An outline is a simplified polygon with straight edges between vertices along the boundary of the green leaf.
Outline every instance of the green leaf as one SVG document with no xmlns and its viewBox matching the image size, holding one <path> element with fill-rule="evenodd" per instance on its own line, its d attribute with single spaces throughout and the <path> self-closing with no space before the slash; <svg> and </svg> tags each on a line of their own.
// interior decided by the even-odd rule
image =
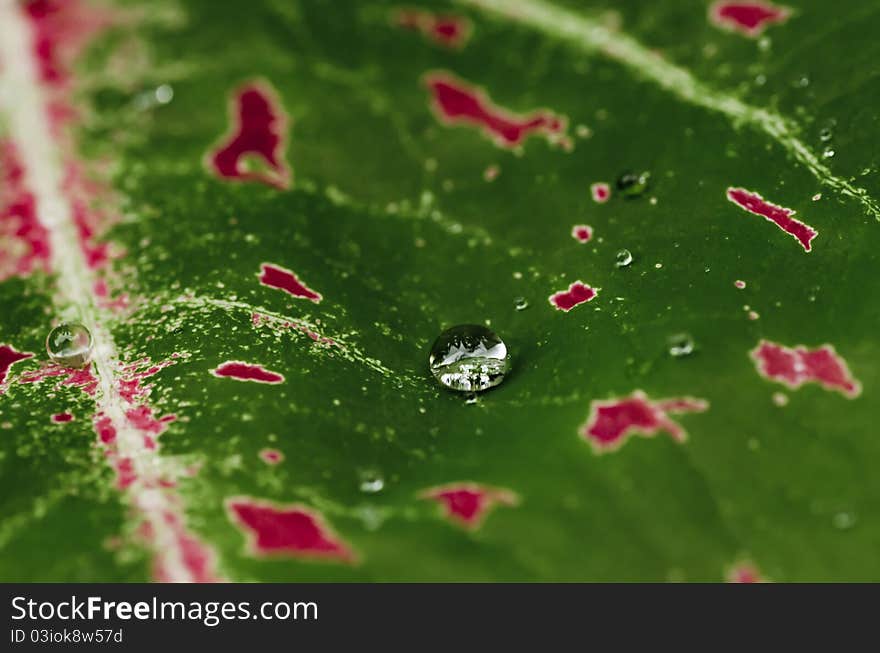
<svg viewBox="0 0 880 653">
<path fill-rule="evenodd" d="M 880 12 L 868 2 L 842 8 L 805 0 L 748 33 L 708 3 L 463 0 L 453 4 L 258 0 L 6 4 L 0 15 L 0 306 L 0 344 L 34 356 L 14 362 L 0 388 L 0 580 L 173 580 L 617 580 L 877 580 L 877 439 L 880 300 L 875 57 Z M 471 401 L 438 385 L 428 369 L 429 348 L 442 330 L 457 324 L 486 324 L 504 340 L 513 366 L 502 384 Z M 51 327 L 63 320 L 86 323 L 96 343 L 92 366 L 79 374 L 50 364 L 43 343 Z M 553 306 L 556 293 L 588 293 L 590 301 Z M 606 183 L 608 201 L 595 201 L 590 187 Z M 588 243 L 572 236 L 579 224 L 591 227 Z M 241 105 L 253 132 L 237 131 Z M 229 362 L 251 365 L 248 381 Z"/>
</svg>

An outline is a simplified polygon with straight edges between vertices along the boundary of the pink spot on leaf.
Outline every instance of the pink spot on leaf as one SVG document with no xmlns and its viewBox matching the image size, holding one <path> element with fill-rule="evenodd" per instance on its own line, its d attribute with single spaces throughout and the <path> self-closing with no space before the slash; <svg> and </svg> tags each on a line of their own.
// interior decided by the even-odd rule
<svg viewBox="0 0 880 653">
<path fill-rule="evenodd" d="M 584 284 L 580 281 L 576 281 L 569 285 L 568 291 L 560 291 L 555 293 L 549 297 L 549 301 L 557 310 L 561 310 L 567 312 L 579 304 L 590 301 L 597 296 L 598 291 Z"/>
<path fill-rule="evenodd" d="M 518 504 L 519 500 L 516 494 L 509 490 L 490 487 L 470 482 L 460 482 L 427 489 L 419 494 L 420 498 L 434 500 L 442 505 L 445 516 L 452 521 L 469 529 L 475 529 L 479 527 L 490 511 L 497 505 L 514 506 Z"/>
<path fill-rule="evenodd" d="M 269 465 L 276 465 L 280 463 L 284 460 L 284 456 L 282 452 L 276 449 L 268 448 L 261 450 L 258 455 L 262 461 Z"/>
<path fill-rule="evenodd" d="M 3 391 L 5 381 L 10 368 L 17 362 L 31 358 L 35 354 L 28 352 L 18 352 L 11 345 L 0 345 L 0 395 Z"/>
<path fill-rule="evenodd" d="M 221 178 L 260 182 L 283 189 L 289 187 L 291 175 L 283 156 L 284 136 L 287 126 L 287 119 L 273 91 L 265 83 L 249 82 L 234 93 L 230 110 L 235 126 L 232 134 L 224 139 L 219 148 L 210 153 L 208 159 L 209 167 Z M 256 157 L 266 169 L 248 170 L 246 157 Z"/>
<path fill-rule="evenodd" d="M 268 556 L 287 555 L 297 558 L 312 558 L 351 563 L 355 563 L 355 556 L 348 544 L 337 537 L 319 514 L 298 504 L 284 506 L 248 497 L 235 497 L 227 500 L 226 505 L 231 521 L 247 533 L 249 553 L 256 556 Z"/>
<path fill-rule="evenodd" d="M 98 385 L 98 380 L 94 375 L 90 366 L 80 369 L 63 367 L 53 363 L 44 363 L 37 369 L 27 371 L 21 374 L 18 380 L 19 383 L 39 383 L 48 378 L 58 378 L 55 387 L 65 386 L 78 388 L 88 395 L 94 396 Z"/>
<path fill-rule="evenodd" d="M 587 243 L 592 239 L 593 233 L 593 229 L 588 225 L 577 225 L 572 228 L 572 237 L 582 243 Z"/>
<path fill-rule="evenodd" d="M 581 436 L 590 443 L 597 454 L 615 450 L 624 444 L 628 437 L 638 434 L 650 438 L 663 430 L 679 443 L 686 439 L 686 432 L 678 423 L 669 418 L 668 414 L 695 412 L 702 412 L 708 409 L 709 403 L 703 400 L 688 397 L 651 401 L 642 391 L 636 391 L 628 397 L 603 401 L 592 401 L 589 419 L 581 428 Z"/>
<path fill-rule="evenodd" d="M 446 125 L 466 125 L 478 128 L 499 147 L 510 149 L 520 145 L 532 134 L 543 136 L 552 144 L 558 144 L 570 148 L 570 141 L 566 135 L 567 120 L 547 110 L 539 110 L 526 117 L 516 115 L 495 105 L 483 91 L 446 73 L 436 72 L 425 75 L 425 82 L 432 94 L 432 106 L 439 120 Z"/>
<path fill-rule="evenodd" d="M 308 299 L 318 304 L 322 299 L 322 295 L 309 288 L 299 280 L 295 273 L 290 270 L 274 264 L 264 263 L 261 266 L 261 272 L 258 276 L 261 284 L 284 291 L 295 297 Z"/>
<path fill-rule="evenodd" d="M 250 381 L 269 384 L 279 384 L 285 381 L 284 375 L 268 370 L 257 364 L 251 364 L 238 361 L 229 361 L 222 364 L 210 372 L 215 376 L 230 378 L 241 381 Z"/>
<path fill-rule="evenodd" d="M 767 26 L 777 23 L 784 23 L 789 17 L 791 12 L 788 8 L 776 6 L 765 2 L 756 1 L 754 2 L 716 2 L 710 8 L 710 20 L 717 26 L 735 31 L 750 37 L 755 37 L 761 34 Z"/>
<path fill-rule="evenodd" d="M 441 45 L 451 48 L 460 48 L 465 44 L 471 33 L 471 25 L 469 20 L 460 16 L 435 14 L 428 11 L 423 11 L 415 9 L 403 9 L 395 12 L 392 17 L 392 21 L 402 28 L 415 30 L 423 34 L 427 38 Z"/>
<path fill-rule="evenodd" d="M 750 352 L 760 375 L 767 379 L 784 384 L 793 390 L 809 382 L 820 383 L 826 390 L 835 390 L 852 399 L 860 395 L 861 387 L 859 381 L 853 378 L 844 359 L 838 356 L 833 346 L 825 345 L 811 350 L 803 346 L 790 348 L 762 339 L 756 348 Z"/>
<path fill-rule="evenodd" d="M 764 582 L 764 580 L 756 567 L 750 563 L 740 563 L 731 568 L 727 574 L 727 581 L 730 583 L 740 583 L 751 584 Z"/>
<path fill-rule="evenodd" d="M 743 188 L 727 188 L 727 199 L 749 212 L 767 219 L 788 234 L 795 238 L 808 253 L 811 248 L 810 241 L 819 235 L 818 231 L 798 220 L 791 217 L 796 213 L 792 210 L 772 204 L 759 195 Z"/>
<path fill-rule="evenodd" d="M 762 217 L 774 223 L 781 229 L 795 238 L 807 252 L 811 252 L 811 241 L 818 235 L 818 231 L 807 225 L 791 217 L 795 214 L 794 210 L 778 206 L 766 201 L 758 194 L 742 188 L 727 188 L 727 199 L 749 212 Z"/>
<path fill-rule="evenodd" d="M 50 251 L 49 234 L 37 217 L 35 196 L 26 187 L 24 168 L 15 145 L 10 140 L 0 140 L 0 252 L 0 282 L 12 276 L 25 276 L 36 270 L 48 272 Z"/>
<path fill-rule="evenodd" d="M 593 200 L 598 203 L 603 203 L 607 202 L 611 194 L 611 190 L 609 184 L 602 182 L 592 183 L 590 187 L 591 195 Z"/>
<path fill-rule="evenodd" d="M 117 435 L 116 430 L 110 418 L 102 413 L 100 413 L 95 416 L 94 425 L 94 429 L 100 440 L 104 445 L 109 445 L 114 443 Z"/>
</svg>

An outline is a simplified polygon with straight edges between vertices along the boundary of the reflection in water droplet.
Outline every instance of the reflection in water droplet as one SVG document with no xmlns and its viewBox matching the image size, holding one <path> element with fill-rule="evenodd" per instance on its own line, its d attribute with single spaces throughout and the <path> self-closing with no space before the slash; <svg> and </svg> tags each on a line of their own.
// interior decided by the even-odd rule
<svg viewBox="0 0 880 653">
<path fill-rule="evenodd" d="M 369 493 L 379 493 L 384 487 L 384 479 L 380 471 L 374 468 L 367 468 L 359 471 L 359 488 L 362 492 Z"/>
<path fill-rule="evenodd" d="M 650 178 L 650 172 L 646 171 L 635 173 L 631 171 L 627 171 L 620 175 L 617 180 L 616 185 L 619 192 L 626 197 L 631 198 L 640 197 L 647 190 Z"/>
<path fill-rule="evenodd" d="M 694 352 L 695 346 L 693 338 L 688 333 L 681 333 L 668 337 L 668 351 L 671 356 L 678 358 L 687 356 Z"/>
<path fill-rule="evenodd" d="M 77 323 L 64 323 L 53 329 L 49 334 L 46 341 L 47 352 L 51 360 L 66 367 L 82 368 L 89 362 L 92 350 L 92 336 L 86 327 Z"/>
<path fill-rule="evenodd" d="M 857 519 L 855 514 L 847 512 L 839 512 L 834 515 L 832 519 L 833 527 L 839 530 L 849 530 L 855 526 Z"/>
<path fill-rule="evenodd" d="M 527 300 L 523 297 L 517 297 L 514 301 L 516 310 L 519 311 L 525 310 L 529 305 Z"/>
<path fill-rule="evenodd" d="M 626 267 L 630 265 L 633 261 L 633 257 L 631 253 L 628 249 L 622 249 L 617 252 L 616 257 L 616 261 L 615 263 L 617 267 Z"/>
<path fill-rule="evenodd" d="M 500 384 L 511 367 L 506 345 L 493 331 L 483 325 L 457 325 L 442 332 L 432 346 L 429 358 L 429 366 L 434 377 L 443 385 L 451 389 L 463 392 L 480 392 Z"/>
</svg>

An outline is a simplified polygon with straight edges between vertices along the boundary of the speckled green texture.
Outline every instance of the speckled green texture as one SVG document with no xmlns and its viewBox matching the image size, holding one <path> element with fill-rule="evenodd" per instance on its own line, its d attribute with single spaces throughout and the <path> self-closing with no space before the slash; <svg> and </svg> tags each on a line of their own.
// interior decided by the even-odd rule
<svg viewBox="0 0 880 653">
<path fill-rule="evenodd" d="M 110 325 L 125 360 L 190 354 L 153 377 L 152 405 L 179 417 L 161 437 L 161 454 L 202 465 L 179 489 L 191 529 L 219 552 L 219 573 L 232 580 L 512 580 L 717 581 L 738 561 L 749 560 L 770 580 L 880 580 L 876 422 L 879 416 L 880 225 L 859 202 L 828 189 L 768 135 L 683 100 L 605 56 L 585 53 L 565 39 L 461 5 L 434 6 L 472 19 L 473 36 L 461 50 L 447 50 L 389 21 L 394 5 L 375 1 L 120 2 L 136 18 L 103 34 L 80 63 L 77 90 L 85 114 L 76 135 L 83 158 L 110 161 L 121 221 L 107 236 L 129 252 L 114 264 L 113 283 L 136 301 Z M 810 149 L 834 149 L 825 165 L 879 198 L 875 58 L 880 11 L 870 3 L 800 2 L 793 17 L 756 41 L 712 27 L 703 2 L 649 3 L 560 3 L 587 17 L 613 25 L 717 90 L 793 119 Z M 86 419 L 53 426 L 47 415 L 89 405 L 75 389 L 55 394 L 13 384 L 0 401 L 0 480 L 0 577 L 4 580 L 126 580 L 149 578 L 148 553 L 105 545 L 132 528 Z M 291 122 L 286 156 L 294 173 L 291 190 L 218 180 L 202 165 L 205 154 L 229 128 L 228 95 L 241 82 L 259 78 L 273 85 Z M 485 88 L 497 104 L 522 114 L 542 106 L 569 117 L 573 152 L 530 138 L 518 152 L 499 149 L 472 128 L 442 126 L 431 112 L 422 75 L 442 69 Z M 246 555 L 243 535 L 227 518 L 222 501 L 235 494 L 304 505 L 319 511 L 361 557 L 357 566 Z M 486 323 L 506 341 L 514 367 L 505 382 L 472 405 L 436 385 L 427 368 L 428 348 L 442 329 L 458 323 Z M 708 412 L 677 417 L 689 440 L 632 438 L 617 452 L 597 456 L 578 434 L 593 401 L 628 395 L 637 389 L 654 398 L 696 396 L 711 402 Z M 865 389 L 854 401 L 810 383 L 795 392 L 760 378 L 747 353 L 763 338 L 791 346 L 833 344 Z M 35 276 L 0 284 L 0 340 L 39 353 L 49 324 L 49 280 Z M 521 505 L 494 509 L 478 531 L 456 528 L 419 491 L 453 481 L 473 481 L 517 492 Z M 787 207 L 820 232 L 809 254 L 780 229 L 726 201 L 727 186 L 743 186 Z M 588 187 L 630 169 L 651 171 L 651 185 L 643 197 L 593 203 Z M 288 267 L 325 299 L 316 305 L 257 283 L 262 261 Z M 287 377 L 282 385 L 241 383 L 208 374 L 229 359 L 258 363 Z M 566 313 L 555 311 L 546 298 L 578 279 L 600 289 L 599 297 Z M 316 345 L 303 331 L 252 324 L 253 311 L 304 321 L 339 346 Z M 162 83 L 174 87 L 171 103 L 143 108 L 136 99 Z M 667 339 L 689 333 L 697 349 L 686 358 L 669 356 Z M 360 473 L 378 469 L 386 482 L 378 494 L 359 490 Z M 257 455 L 265 446 L 282 450 L 286 460 L 270 468 Z M 594 238 L 584 246 L 570 236 L 573 224 L 591 224 Z M 622 247 L 634 254 L 629 268 L 614 265 Z M 770 399 L 776 391 L 790 398 L 781 408 Z M 489 165 L 501 171 L 493 182 L 483 179 Z M 833 124 L 829 143 L 818 135 Z"/>
</svg>

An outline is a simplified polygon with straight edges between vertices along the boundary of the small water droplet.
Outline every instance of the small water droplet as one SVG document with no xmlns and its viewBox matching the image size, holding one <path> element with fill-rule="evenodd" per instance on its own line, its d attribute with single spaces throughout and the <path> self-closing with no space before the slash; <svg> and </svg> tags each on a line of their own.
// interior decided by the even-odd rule
<svg viewBox="0 0 880 653">
<path fill-rule="evenodd" d="M 630 198 L 640 197 L 647 190 L 650 179 L 650 172 L 646 171 L 635 173 L 631 171 L 627 171 L 620 175 L 617 180 L 616 185 L 619 192 L 624 196 Z"/>
<path fill-rule="evenodd" d="M 434 377 L 443 385 L 454 390 L 473 393 L 483 391 L 498 385 L 502 382 L 510 368 L 510 362 L 506 345 L 491 329 L 481 325 L 459 325 L 450 328 L 441 333 L 432 346 L 429 358 L 429 367 Z"/>
<path fill-rule="evenodd" d="M 64 323 L 53 329 L 49 334 L 46 341 L 47 352 L 51 360 L 65 367 L 83 368 L 90 361 L 93 343 L 91 334 L 84 325 L 76 323 Z"/>
<path fill-rule="evenodd" d="M 833 132 L 830 128 L 826 127 L 820 131 L 819 136 L 821 141 L 826 142 L 831 140 L 833 136 Z"/>
<path fill-rule="evenodd" d="M 477 395 L 472 393 L 472 394 L 467 395 L 466 398 L 465 403 L 468 405 L 473 405 L 477 403 L 478 401 Z"/>
<path fill-rule="evenodd" d="M 362 492 L 369 493 L 379 493 L 384 487 L 384 478 L 380 471 L 374 468 L 366 468 L 359 471 L 358 475 L 359 481 L 359 488 Z"/>
<path fill-rule="evenodd" d="M 622 249 L 617 252 L 616 257 L 615 265 L 620 268 L 629 266 L 633 261 L 633 257 L 631 253 L 628 249 Z"/>
<path fill-rule="evenodd" d="M 832 521 L 834 528 L 841 530 L 848 530 L 854 527 L 857 521 L 857 518 L 855 514 L 848 512 L 838 512 L 833 516 Z"/>
<path fill-rule="evenodd" d="M 520 311 L 525 310 L 529 305 L 528 301 L 523 297 L 517 297 L 514 301 L 516 311 Z"/>
<path fill-rule="evenodd" d="M 669 337 L 667 342 L 668 346 L 668 351 L 671 356 L 678 358 L 687 356 L 694 352 L 695 346 L 693 338 L 688 333 L 680 333 Z"/>
<path fill-rule="evenodd" d="M 822 154 L 824 158 L 831 158 L 835 156 L 835 150 L 831 148 L 826 148 L 823 152 Z"/>
<path fill-rule="evenodd" d="M 156 102 L 160 104 L 169 104 L 173 98 L 174 94 L 173 87 L 167 84 L 163 84 L 156 88 L 154 93 Z"/>
</svg>

